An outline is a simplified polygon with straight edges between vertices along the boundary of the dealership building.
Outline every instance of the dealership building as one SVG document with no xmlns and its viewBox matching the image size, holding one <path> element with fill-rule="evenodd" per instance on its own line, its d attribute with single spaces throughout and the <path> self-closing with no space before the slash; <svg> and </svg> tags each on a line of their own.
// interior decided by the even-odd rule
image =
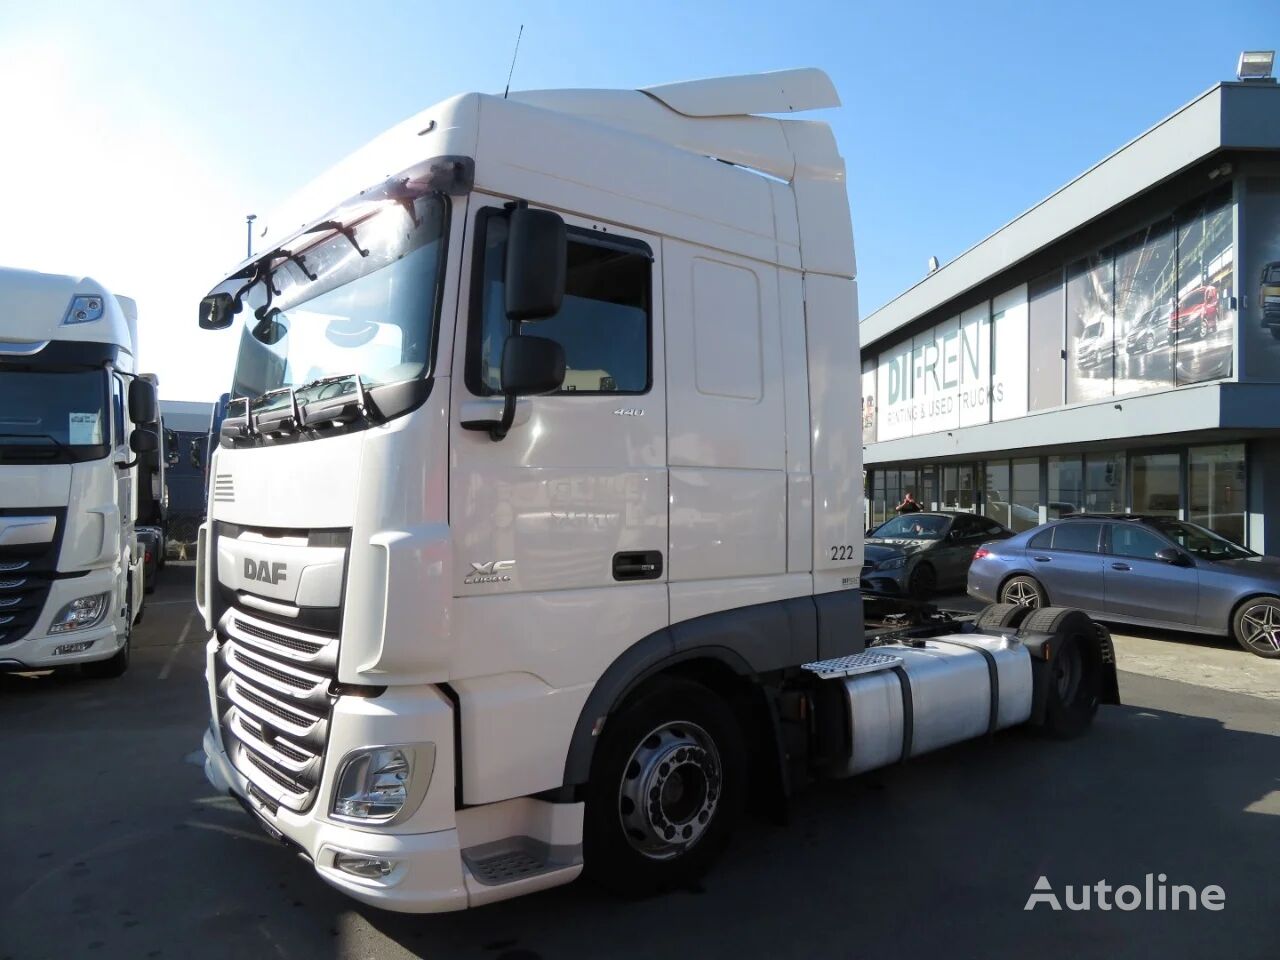
<svg viewBox="0 0 1280 960">
<path fill-rule="evenodd" d="M 884 520 L 908 489 L 926 508 L 973 510 L 1020 530 L 1068 513 L 1112 511 L 1158 514 L 1192 520 L 1261 552 L 1280 554 L 1280 85 L 1257 81 L 1218 84 L 860 322 L 868 524 Z"/>
</svg>

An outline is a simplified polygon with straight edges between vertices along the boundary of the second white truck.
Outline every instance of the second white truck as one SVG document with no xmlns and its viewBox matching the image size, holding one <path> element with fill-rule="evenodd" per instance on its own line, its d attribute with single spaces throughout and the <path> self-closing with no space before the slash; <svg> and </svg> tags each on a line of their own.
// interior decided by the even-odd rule
<svg viewBox="0 0 1280 960">
<path fill-rule="evenodd" d="M 972 630 L 946 626 L 869 647 L 859 587 L 863 518 L 855 266 L 843 161 L 826 124 L 765 117 L 839 105 L 825 74 L 802 70 L 626 90 L 572 90 L 450 98 L 392 129 L 318 180 L 267 228 L 262 252 L 236 267 L 200 305 L 202 327 L 243 324 L 231 405 L 213 461 L 208 521 L 200 531 L 196 593 L 209 635 L 206 775 L 337 888 L 384 909 L 427 912 L 473 907 L 571 881 L 584 869 L 613 889 L 642 893 L 688 882 L 708 868 L 748 806 L 775 810 L 806 779 L 854 774 L 1019 723 L 1073 736 L 1117 693 L 1109 636 L 1079 611 L 992 607 Z"/>
<path fill-rule="evenodd" d="M 158 415 L 155 386 L 137 374 L 137 314 L 133 300 L 115 296 L 91 279 L 0 268 L 0 670 L 40 670 L 76 666 L 91 677 L 118 677 L 129 665 L 131 628 L 141 613 L 144 597 L 143 562 L 135 531 L 140 500 L 150 496 L 150 476 L 139 459 L 157 448 L 154 425 Z"/>
</svg>

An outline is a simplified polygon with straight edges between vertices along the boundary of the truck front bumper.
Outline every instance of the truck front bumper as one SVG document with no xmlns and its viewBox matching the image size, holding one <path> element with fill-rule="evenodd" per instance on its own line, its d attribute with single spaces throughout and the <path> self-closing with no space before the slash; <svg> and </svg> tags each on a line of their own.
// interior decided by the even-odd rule
<svg viewBox="0 0 1280 960">
<path fill-rule="evenodd" d="M 0 670 L 43 670 L 80 663 L 107 659 L 114 655 L 124 643 L 128 631 L 120 629 L 119 607 L 121 603 L 116 594 L 118 578 L 112 569 L 98 569 L 81 576 L 60 578 L 53 580 L 43 608 L 33 627 L 23 639 L 0 645 Z M 79 598 L 102 593 L 111 593 L 110 607 L 102 623 L 94 627 L 49 635 L 48 630 L 53 619 L 65 605 Z M 59 648 L 84 644 L 86 648 L 70 653 L 58 653 Z"/>
<path fill-rule="evenodd" d="M 460 910 L 469 906 L 457 829 L 418 834 L 374 833 L 322 820 L 314 813 L 298 814 L 281 807 L 273 815 L 261 810 L 249 797 L 246 780 L 234 769 L 212 729 L 207 729 L 203 738 L 205 776 L 217 791 L 232 795 L 252 812 L 266 833 L 285 842 L 306 856 L 324 881 L 361 902 L 384 909 L 401 912 L 426 913 Z M 388 876 L 377 879 L 360 878 L 336 868 L 334 861 L 339 853 L 385 860 L 393 864 Z"/>
</svg>

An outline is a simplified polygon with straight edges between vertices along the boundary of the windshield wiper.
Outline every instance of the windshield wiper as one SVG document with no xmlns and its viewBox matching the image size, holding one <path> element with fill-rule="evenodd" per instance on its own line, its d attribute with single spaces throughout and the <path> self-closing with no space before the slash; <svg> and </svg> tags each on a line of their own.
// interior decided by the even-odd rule
<svg viewBox="0 0 1280 960">
<path fill-rule="evenodd" d="M 42 438 L 47 440 L 60 452 L 65 451 L 69 451 L 70 447 L 52 435 L 47 433 L 0 433 L 0 438 L 16 438 L 31 439 Z M 25 444 L 14 444 L 14 446 L 22 446 Z"/>
<path fill-rule="evenodd" d="M 374 411 L 360 373 L 345 373 L 316 379 L 297 388 L 298 391 L 303 392 L 330 384 L 351 380 L 355 387 L 353 405 L 350 395 L 344 392 L 336 397 L 322 398 L 303 402 L 302 413 L 304 425 L 313 419 L 307 412 L 309 403 L 316 405 L 316 414 L 314 418 L 315 422 L 332 421 L 349 422 L 355 414 L 371 422 L 374 420 Z M 338 408 L 332 415 L 324 411 L 333 407 Z"/>
</svg>

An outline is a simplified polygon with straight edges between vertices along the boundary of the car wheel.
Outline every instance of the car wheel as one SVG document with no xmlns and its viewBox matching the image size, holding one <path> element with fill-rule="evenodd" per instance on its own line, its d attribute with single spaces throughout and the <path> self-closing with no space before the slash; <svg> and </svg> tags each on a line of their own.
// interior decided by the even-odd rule
<svg viewBox="0 0 1280 960">
<path fill-rule="evenodd" d="M 908 582 L 908 592 L 916 600 L 927 600 L 934 594 L 937 588 L 937 579 L 936 572 L 931 564 L 922 562 L 910 574 Z"/>
<path fill-rule="evenodd" d="M 747 779 L 744 741 L 735 716 L 727 704 L 708 688 L 684 679 L 664 677 L 652 683 L 606 723 L 587 786 L 584 832 L 584 872 L 602 887 L 627 896 L 641 896 L 691 884 L 704 874 L 725 846 L 744 809 Z"/>
<path fill-rule="evenodd" d="M 1154 335 L 1148 333 L 1143 349 L 1144 352 L 1151 352 L 1155 347 Z"/>
<path fill-rule="evenodd" d="M 1280 659 L 1280 598 L 1273 596 L 1254 597 L 1241 604 L 1233 616 L 1232 633 L 1242 648 L 1258 656 L 1269 659 Z"/>
<path fill-rule="evenodd" d="M 1006 581 L 1002 586 L 998 596 L 998 602 L 1036 608 L 1048 606 L 1048 598 L 1044 589 L 1037 580 L 1029 576 L 1015 576 Z"/>
</svg>

